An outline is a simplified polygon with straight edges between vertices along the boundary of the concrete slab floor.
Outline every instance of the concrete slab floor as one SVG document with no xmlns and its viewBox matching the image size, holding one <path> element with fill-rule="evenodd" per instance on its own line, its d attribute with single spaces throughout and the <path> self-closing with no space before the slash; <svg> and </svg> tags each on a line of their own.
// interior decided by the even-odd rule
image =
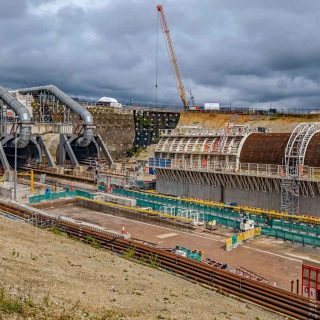
<svg viewBox="0 0 320 320">
<path fill-rule="evenodd" d="M 304 247 L 272 238 L 261 237 L 253 240 L 229 252 L 225 251 L 225 239 L 232 234 L 232 230 L 223 228 L 219 228 L 216 232 L 212 233 L 197 231 L 191 233 L 154 225 L 148 223 L 136 221 L 114 216 L 91 210 L 72 204 L 54 207 L 47 209 L 47 211 L 66 216 L 83 221 L 93 223 L 115 230 L 120 231 L 123 227 L 135 238 L 155 243 L 162 247 L 173 247 L 180 245 L 193 249 L 204 250 L 204 256 L 219 262 L 227 263 L 234 268 L 240 266 L 248 269 L 264 277 L 279 287 L 290 290 L 290 281 L 301 278 L 301 271 L 302 259 L 312 259 L 320 262 L 320 250 L 309 247 Z"/>
</svg>

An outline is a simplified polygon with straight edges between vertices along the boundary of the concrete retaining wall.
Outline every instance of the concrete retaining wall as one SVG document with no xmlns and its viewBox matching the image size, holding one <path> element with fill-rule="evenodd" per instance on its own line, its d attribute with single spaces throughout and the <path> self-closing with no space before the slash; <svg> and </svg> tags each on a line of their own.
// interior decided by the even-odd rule
<svg viewBox="0 0 320 320">
<path fill-rule="evenodd" d="M 223 196 L 221 187 L 215 187 L 203 184 L 197 184 L 187 183 L 179 181 L 169 181 L 157 179 L 156 186 L 158 192 L 163 194 L 184 197 L 192 197 L 202 199 L 206 199 L 216 201 L 222 201 Z"/>
<path fill-rule="evenodd" d="M 32 205 L 32 207 L 44 210 L 54 208 L 60 207 L 64 207 L 71 204 L 72 205 L 103 213 L 115 216 L 122 217 L 133 220 L 138 221 L 142 221 L 153 224 L 177 229 L 182 230 L 192 230 L 195 228 L 190 224 L 185 224 L 181 222 L 160 217 L 147 214 L 129 209 L 123 208 L 119 208 L 105 204 L 88 200 L 77 198 L 70 199 L 63 199 L 52 201 L 44 202 Z"/>
<path fill-rule="evenodd" d="M 268 209 L 281 210 L 281 194 L 276 192 L 266 192 L 250 190 L 246 190 L 238 188 L 229 188 L 217 186 L 216 187 L 205 184 L 188 183 L 177 181 L 170 181 L 161 179 L 157 179 L 156 188 L 158 192 L 163 194 L 184 197 L 192 197 L 200 199 L 217 201 L 226 203 L 235 202 L 239 204 Z M 320 216 L 320 196 L 316 195 L 314 198 L 308 197 L 303 197 L 301 194 L 300 199 L 300 212 L 303 214 L 315 216 Z"/>
</svg>

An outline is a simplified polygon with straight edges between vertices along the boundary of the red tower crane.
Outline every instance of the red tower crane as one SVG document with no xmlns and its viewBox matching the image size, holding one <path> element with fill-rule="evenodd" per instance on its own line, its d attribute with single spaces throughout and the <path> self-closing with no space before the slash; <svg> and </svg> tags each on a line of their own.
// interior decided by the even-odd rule
<svg viewBox="0 0 320 320">
<path fill-rule="evenodd" d="M 178 90 L 183 104 L 183 108 L 184 110 L 188 109 L 188 103 L 187 96 L 185 88 L 182 77 L 180 68 L 175 50 L 173 41 L 170 34 L 169 28 L 166 17 L 164 11 L 164 9 L 162 5 L 157 5 L 157 10 L 159 14 L 160 20 L 161 25 L 167 48 L 170 60 L 176 79 Z M 193 97 L 191 97 L 192 102 L 193 101 Z"/>
</svg>

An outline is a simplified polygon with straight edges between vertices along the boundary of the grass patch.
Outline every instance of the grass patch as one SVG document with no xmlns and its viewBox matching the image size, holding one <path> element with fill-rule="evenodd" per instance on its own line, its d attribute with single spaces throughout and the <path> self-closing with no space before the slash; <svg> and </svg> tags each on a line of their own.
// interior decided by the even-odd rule
<svg viewBox="0 0 320 320">
<path fill-rule="evenodd" d="M 4 288 L 0 288 L 0 320 L 4 320 L 9 318 L 16 319 L 53 320 L 81 320 L 85 319 L 92 320 L 118 320 L 126 318 L 123 313 L 112 310 L 105 309 L 97 311 L 97 313 L 89 313 L 81 308 L 79 301 L 70 306 L 64 305 L 56 305 L 49 300 L 49 296 L 45 296 L 41 301 L 35 302 L 31 299 L 30 295 L 23 293 L 19 287 L 19 296 L 10 295 Z"/>
<path fill-rule="evenodd" d="M 97 249 L 101 248 L 101 245 L 99 241 L 93 237 L 91 236 L 87 236 L 86 239 L 86 243 L 90 244 L 93 247 Z"/>
<path fill-rule="evenodd" d="M 67 234 L 63 232 L 56 227 L 51 228 L 50 230 L 53 234 L 63 236 L 67 236 Z"/>
<path fill-rule="evenodd" d="M 134 258 L 135 254 L 136 251 L 134 247 L 131 246 L 127 248 L 125 252 L 124 250 L 123 256 L 125 259 L 130 260 L 133 258 Z"/>
<path fill-rule="evenodd" d="M 2 288 L 0 288 L 0 311 L 5 314 L 11 314 L 9 315 L 16 314 L 23 315 L 24 311 L 23 305 L 21 301 L 18 299 L 13 298 L 6 294 L 5 290 Z"/>
<path fill-rule="evenodd" d="M 147 262 L 150 267 L 153 268 L 157 269 L 158 267 L 157 260 L 158 256 L 153 254 L 149 254 L 148 257 L 148 258 Z"/>
</svg>

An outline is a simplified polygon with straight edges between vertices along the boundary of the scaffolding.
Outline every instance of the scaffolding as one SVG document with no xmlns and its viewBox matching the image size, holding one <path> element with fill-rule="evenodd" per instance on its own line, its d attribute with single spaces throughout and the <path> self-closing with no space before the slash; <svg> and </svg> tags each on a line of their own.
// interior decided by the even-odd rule
<svg viewBox="0 0 320 320">
<path fill-rule="evenodd" d="M 185 126 L 179 127 L 173 130 L 162 130 L 160 135 L 161 137 L 155 151 L 155 158 L 164 159 L 172 162 L 173 166 L 178 168 L 204 171 L 226 170 L 232 172 L 236 172 L 239 168 L 240 162 L 239 162 L 241 150 L 245 141 L 250 134 L 261 132 L 258 128 L 252 128 L 248 125 L 236 125 L 232 123 L 228 123 L 224 128 L 216 129 L 205 129 L 199 126 Z M 268 132 L 268 128 L 264 128 L 264 132 Z"/>
<path fill-rule="evenodd" d="M 192 136 L 197 137 L 202 136 L 206 137 L 211 136 L 244 136 L 250 133 L 255 132 L 259 132 L 257 128 L 252 128 L 248 125 L 237 125 L 233 123 L 227 123 L 224 128 L 214 129 L 206 129 L 201 127 L 197 125 L 191 126 L 181 126 L 174 129 L 165 129 L 160 131 L 160 137 L 181 137 Z M 265 132 L 269 132 L 269 128 L 264 128 Z"/>
<path fill-rule="evenodd" d="M 281 210 L 290 214 L 299 214 L 299 196 L 314 198 L 320 194 L 320 166 L 318 161 L 308 161 L 311 155 L 317 155 L 314 150 L 319 142 L 319 136 L 315 136 L 320 130 L 320 122 L 318 123 L 302 123 L 297 126 L 292 133 L 260 135 L 264 130 L 258 130 L 256 134 L 244 127 L 236 127 L 239 135 L 235 135 L 230 128 L 226 128 L 223 134 L 218 135 L 216 130 L 211 132 L 202 131 L 198 128 L 192 130 L 188 127 L 185 132 L 177 130 L 163 133 L 155 151 L 154 163 L 149 165 L 157 170 L 157 179 L 165 181 L 178 181 L 187 184 L 196 184 L 233 189 L 237 188 L 248 191 L 276 192 L 280 196 Z M 244 161 L 242 154 L 249 154 L 248 159 L 253 161 Z M 244 144 L 249 139 L 254 141 L 249 143 L 249 147 Z M 309 164 L 316 164 L 317 166 L 304 165 Z"/>
<path fill-rule="evenodd" d="M 171 216 L 184 218 L 192 220 L 194 225 L 203 225 L 205 221 L 205 218 L 204 213 L 200 212 L 200 211 L 187 208 L 183 208 L 175 206 L 160 206 L 160 212 L 162 212 Z"/>
<path fill-rule="evenodd" d="M 306 151 L 309 143 L 314 134 L 320 131 L 320 123 L 302 123 L 295 128 L 290 137 L 285 152 L 285 171 L 283 174 L 281 181 L 281 209 L 283 212 L 287 212 L 291 214 L 299 214 L 300 181 L 303 174 L 303 168 Z"/>
</svg>

